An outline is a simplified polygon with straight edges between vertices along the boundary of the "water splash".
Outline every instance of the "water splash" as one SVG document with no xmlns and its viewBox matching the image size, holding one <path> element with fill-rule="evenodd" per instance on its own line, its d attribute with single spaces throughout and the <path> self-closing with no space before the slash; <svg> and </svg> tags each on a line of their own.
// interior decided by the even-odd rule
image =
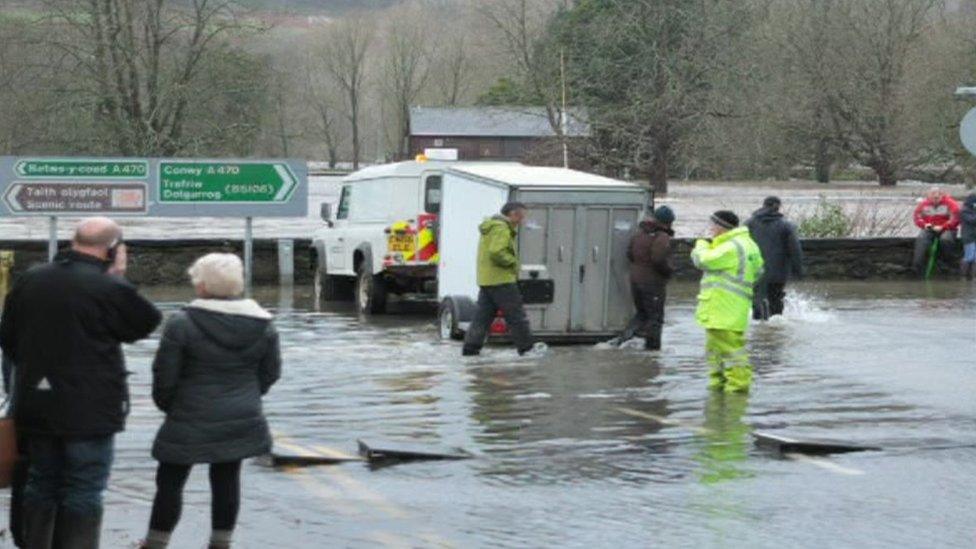
<svg viewBox="0 0 976 549">
<path fill-rule="evenodd" d="M 791 289 L 787 291 L 784 314 L 770 319 L 770 324 L 776 325 L 789 324 L 794 322 L 817 323 L 827 323 L 836 320 L 836 314 L 824 306 L 824 301 L 817 296 Z"/>
</svg>

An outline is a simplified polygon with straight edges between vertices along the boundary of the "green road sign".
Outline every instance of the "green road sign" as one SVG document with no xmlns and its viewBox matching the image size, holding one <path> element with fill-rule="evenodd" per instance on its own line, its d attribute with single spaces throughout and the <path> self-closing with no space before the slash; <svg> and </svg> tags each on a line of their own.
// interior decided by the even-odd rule
<svg viewBox="0 0 976 549">
<path fill-rule="evenodd" d="M 208 204 L 217 203 L 287 203 L 300 182 L 287 163 L 235 162 L 186 162 L 160 160 L 159 167 L 158 201 L 162 203 Z"/>
<path fill-rule="evenodd" d="M 45 158 L 29 159 L 30 158 L 17 161 L 13 169 L 16 175 L 23 178 L 68 179 L 78 180 L 83 179 L 143 179 L 147 177 L 149 170 L 149 162 L 145 160 L 112 160 L 90 159 L 49 159 Z"/>
</svg>

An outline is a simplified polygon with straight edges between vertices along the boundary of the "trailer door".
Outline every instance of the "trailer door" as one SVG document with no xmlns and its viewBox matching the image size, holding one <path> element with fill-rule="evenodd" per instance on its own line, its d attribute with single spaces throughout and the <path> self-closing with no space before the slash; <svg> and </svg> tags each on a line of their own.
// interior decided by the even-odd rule
<svg viewBox="0 0 976 549">
<path fill-rule="evenodd" d="M 633 310 L 629 281 L 629 266 L 625 256 L 630 236 L 639 218 L 640 210 L 635 207 L 589 206 L 581 209 L 583 226 L 579 233 L 577 273 L 579 313 L 575 318 L 574 330 L 589 332 L 607 332 L 619 330 L 626 325 Z"/>
</svg>

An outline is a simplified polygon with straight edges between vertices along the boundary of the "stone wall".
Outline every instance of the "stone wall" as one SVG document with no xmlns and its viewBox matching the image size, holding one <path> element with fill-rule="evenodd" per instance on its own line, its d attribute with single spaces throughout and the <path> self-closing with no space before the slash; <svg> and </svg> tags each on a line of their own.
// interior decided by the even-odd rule
<svg viewBox="0 0 976 549">
<path fill-rule="evenodd" d="M 805 262 L 808 277 L 814 279 L 883 279 L 912 277 L 911 260 L 913 240 L 908 238 L 884 238 L 880 239 L 818 239 L 804 240 Z M 186 270 L 197 257 L 210 252 L 243 253 L 243 242 L 219 239 L 199 239 L 195 240 L 135 240 L 126 242 L 130 249 L 129 279 L 138 284 L 149 285 L 175 285 L 187 283 Z M 270 239 L 254 240 L 254 282 L 258 285 L 278 283 L 277 241 Z M 46 260 L 47 243 L 40 241 L 0 241 L 0 250 L 15 250 L 14 276 L 30 266 Z M 294 251 L 295 263 L 295 280 L 297 284 L 309 284 L 313 281 L 314 250 L 309 239 L 296 239 Z M 697 273 L 689 260 L 692 240 L 675 240 L 676 277 L 680 279 L 696 279 Z M 951 273 L 952 266 L 945 265 L 941 270 L 943 274 Z"/>
<path fill-rule="evenodd" d="M 914 240 L 910 238 L 879 238 L 875 239 L 804 239 L 801 244 L 804 251 L 804 264 L 807 277 L 813 279 L 884 279 L 913 277 L 911 264 Z M 678 279 L 692 279 L 697 277 L 697 271 L 693 266 L 689 257 L 694 241 L 686 239 L 675 241 L 675 257 Z M 949 272 L 948 266 L 942 265 L 940 270 L 943 274 Z"/>
<path fill-rule="evenodd" d="M 176 285 L 188 283 L 186 271 L 195 259 L 207 253 L 216 252 L 235 253 L 243 257 L 243 242 L 223 239 L 196 239 L 192 240 L 132 240 L 126 242 L 129 250 L 129 265 L 128 278 L 139 285 Z M 279 280 L 277 240 L 269 239 L 255 239 L 254 244 L 254 267 L 253 280 L 256 285 L 277 284 Z M 47 260 L 47 242 L 31 241 L 0 241 L 0 250 L 15 250 L 14 276 L 33 265 Z M 313 279 L 311 240 L 305 239 L 294 240 L 295 280 L 297 284 L 310 284 Z M 61 242 L 61 248 L 67 247 L 68 242 Z"/>
</svg>

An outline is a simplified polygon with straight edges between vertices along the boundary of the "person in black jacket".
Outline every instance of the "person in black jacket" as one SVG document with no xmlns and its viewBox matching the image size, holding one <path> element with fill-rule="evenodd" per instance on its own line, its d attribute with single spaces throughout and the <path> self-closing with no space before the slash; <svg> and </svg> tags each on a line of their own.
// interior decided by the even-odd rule
<svg viewBox="0 0 976 549">
<path fill-rule="evenodd" d="M 760 248 L 764 262 L 764 273 L 756 285 L 754 295 L 753 318 L 759 320 L 767 320 L 772 316 L 782 314 L 784 309 L 785 287 L 791 275 L 801 279 L 803 275 L 803 257 L 801 245 L 794 225 L 786 220 L 780 211 L 781 201 L 777 196 L 769 196 L 764 200 L 762 208 L 754 212 L 747 224 L 751 235 Z"/>
<path fill-rule="evenodd" d="M 93 548 L 98 547 L 102 512 L 102 493 L 106 487 L 113 458 L 114 434 L 123 430 L 129 406 L 125 364 L 121 346 L 147 337 L 162 320 L 159 311 L 123 278 L 128 260 L 119 225 L 106 218 L 89 218 L 78 225 L 70 250 L 58 254 L 52 263 L 29 269 L 16 283 L 7 298 L 0 323 L 0 346 L 15 366 L 13 383 L 14 399 L 13 415 L 19 430 L 28 438 L 30 461 L 28 479 L 24 492 L 24 537 L 28 548 Z"/>
<path fill-rule="evenodd" d="M 971 193 L 965 200 L 960 210 L 960 238 L 962 242 L 964 255 L 961 261 L 961 273 L 966 279 L 971 280 L 976 272 L 976 193 Z"/>
<path fill-rule="evenodd" d="M 242 459 L 271 453 L 272 438 L 263 412 L 261 398 L 280 377 L 281 363 L 278 336 L 269 313 L 252 300 L 239 298 L 244 288 L 242 261 L 233 254 L 209 254 L 196 261 L 189 271 L 198 298 L 168 320 L 153 365 L 153 400 L 167 416 L 157 435 L 151 452 L 159 464 L 156 480 L 157 489 L 144 548 L 154 549 L 166 547 L 180 517 L 182 492 L 193 464 L 209 464 L 212 499 L 212 531 L 209 548 L 216 549 L 229 547 L 240 504 L 240 468 Z"/>
<path fill-rule="evenodd" d="M 667 206 L 661 206 L 639 224 L 638 229 L 631 238 L 627 251 L 627 257 L 631 264 L 630 271 L 631 291 L 636 311 L 634 316 L 622 334 L 607 343 L 614 345 L 618 345 L 641 333 L 645 336 L 645 350 L 660 350 L 665 310 L 666 286 L 674 270 L 671 258 L 671 238 L 675 235 L 671 227 L 675 219 L 673 211 Z"/>
</svg>

